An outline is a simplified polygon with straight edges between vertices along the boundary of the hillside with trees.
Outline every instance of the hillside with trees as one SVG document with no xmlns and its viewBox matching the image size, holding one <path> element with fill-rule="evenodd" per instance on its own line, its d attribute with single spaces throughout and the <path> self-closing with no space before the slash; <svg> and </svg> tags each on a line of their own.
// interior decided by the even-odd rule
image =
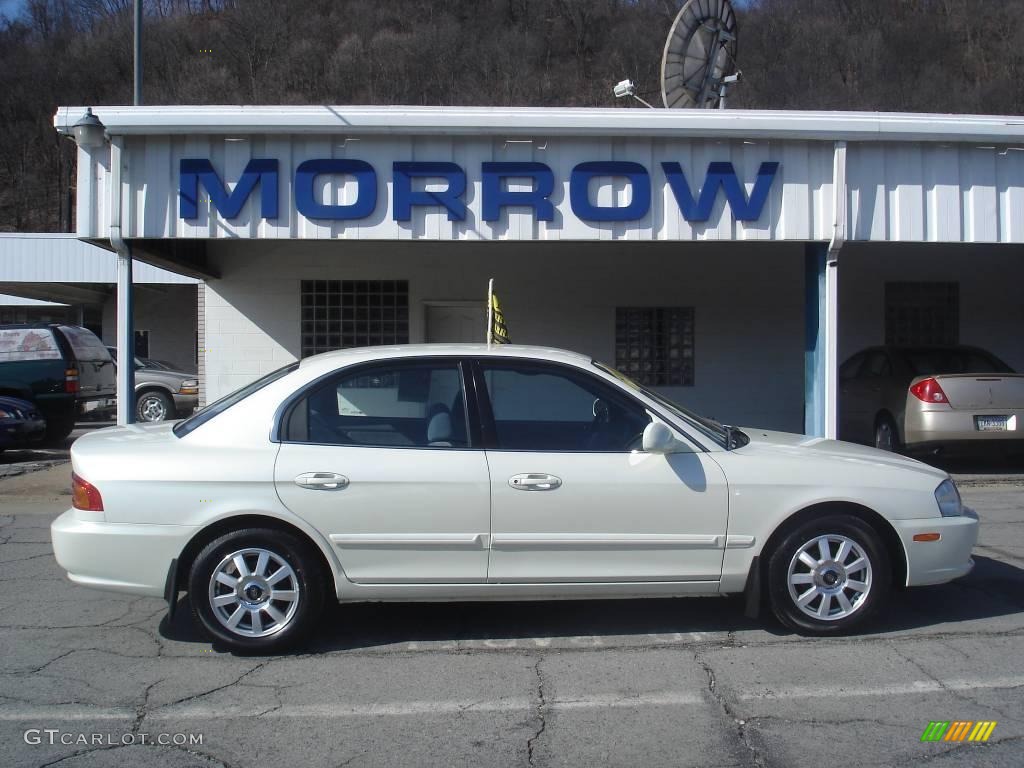
<svg viewBox="0 0 1024 768">
<path fill-rule="evenodd" d="M 681 3 L 674 0 L 199 0 L 145 0 L 144 97 L 146 104 L 355 104 L 591 106 L 644 108 L 612 98 L 611 85 L 624 78 L 634 79 L 640 93 L 657 102 L 659 67 L 665 36 Z M 1024 0 L 738 0 L 740 85 L 731 94 L 730 106 L 740 108 L 866 110 L 1020 114 L 1024 111 Z M 0 22 L 0 231 L 70 230 L 74 165 L 73 143 L 56 135 L 51 122 L 57 105 L 129 104 L 132 91 L 131 0 L 27 0 L 20 15 Z"/>
</svg>

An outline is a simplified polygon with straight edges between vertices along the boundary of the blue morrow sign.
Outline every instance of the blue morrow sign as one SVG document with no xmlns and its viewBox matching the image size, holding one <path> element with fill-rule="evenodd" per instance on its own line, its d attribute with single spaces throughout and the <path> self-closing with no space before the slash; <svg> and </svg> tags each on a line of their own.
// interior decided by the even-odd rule
<svg viewBox="0 0 1024 768">
<path fill-rule="evenodd" d="M 308 219 L 335 220 L 359 220 L 370 216 L 376 208 L 378 193 L 377 171 L 367 162 L 356 159 L 315 159 L 303 162 L 295 169 L 294 200 L 297 211 Z M 651 177 L 645 165 L 624 161 L 595 161 L 578 163 L 570 173 L 569 200 L 572 211 L 581 220 L 600 222 L 636 221 L 646 217 L 651 205 Z M 214 207 L 228 220 L 237 216 L 258 185 L 262 219 L 278 218 L 279 163 L 277 159 L 251 159 L 233 189 L 228 191 L 209 159 L 184 159 L 180 161 L 179 216 L 187 221 L 198 217 L 199 185 L 205 188 Z M 696 197 L 678 162 L 661 162 L 661 169 L 685 220 L 692 222 L 708 222 L 720 188 L 737 220 L 754 221 L 760 218 L 780 163 L 762 162 L 748 198 L 731 162 L 711 162 Z M 397 221 L 410 221 L 414 207 L 443 208 L 452 222 L 465 220 L 468 212 L 463 197 L 468 182 L 465 170 L 453 162 L 393 162 L 393 218 Z M 484 162 L 481 169 L 482 191 L 481 215 L 484 221 L 499 221 L 504 207 L 530 208 L 538 221 L 553 221 L 555 208 L 551 201 L 555 180 L 551 167 L 539 162 Z M 319 176 L 348 176 L 356 181 L 356 200 L 344 205 L 328 204 L 316 198 L 315 185 Z M 632 191 L 628 205 L 596 205 L 590 193 L 590 180 L 602 177 L 625 178 Z M 447 185 L 440 191 L 414 189 L 414 179 L 441 180 Z M 532 189 L 523 191 L 508 190 L 507 179 L 530 180 Z"/>
</svg>

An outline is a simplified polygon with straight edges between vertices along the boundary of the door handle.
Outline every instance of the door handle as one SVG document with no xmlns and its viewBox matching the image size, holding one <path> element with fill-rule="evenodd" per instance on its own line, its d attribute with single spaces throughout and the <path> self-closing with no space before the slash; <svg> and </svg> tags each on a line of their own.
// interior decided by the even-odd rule
<svg viewBox="0 0 1024 768">
<path fill-rule="evenodd" d="M 329 472 L 309 472 L 298 475 L 294 480 L 295 484 L 301 487 L 313 490 L 340 490 L 344 489 L 348 486 L 349 482 L 348 478 L 340 474 Z"/>
<path fill-rule="evenodd" d="M 536 473 L 526 473 L 514 475 L 510 478 L 508 482 L 511 488 L 519 490 L 536 491 L 554 490 L 560 487 L 562 483 L 561 479 L 553 475 Z"/>
</svg>

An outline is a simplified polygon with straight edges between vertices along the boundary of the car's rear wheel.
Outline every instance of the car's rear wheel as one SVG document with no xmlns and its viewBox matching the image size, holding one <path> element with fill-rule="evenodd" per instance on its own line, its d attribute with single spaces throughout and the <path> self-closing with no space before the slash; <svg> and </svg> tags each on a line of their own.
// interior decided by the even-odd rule
<svg viewBox="0 0 1024 768">
<path fill-rule="evenodd" d="M 879 418 L 876 424 L 875 431 L 875 447 L 881 450 L 893 452 L 898 452 L 901 448 L 897 428 L 891 417 L 884 415 Z"/>
<path fill-rule="evenodd" d="M 162 421 L 172 416 L 174 407 L 171 399 L 167 394 L 157 391 L 149 391 L 138 395 L 136 407 L 138 422 L 157 422 Z"/>
<path fill-rule="evenodd" d="M 847 632 L 869 619 L 887 599 L 891 583 L 891 565 L 885 545 L 872 527 L 853 515 L 836 514 L 809 521 L 789 533 L 770 555 L 768 567 L 769 595 L 774 613 L 784 625 L 799 632 L 811 634 L 838 634 Z"/>
<path fill-rule="evenodd" d="M 253 528 L 229 533 L 210 542 L 197 556 L 190 571 L 189 584 L 190 601 L 196 618 L 215 639 L 232 650 L 247 652 L 273 652 L 292 647 L 306 639 L 321 615 L 324 597 L 324 579 L 318 558 L 308 543 L 285 531 Z"/>
</svg>

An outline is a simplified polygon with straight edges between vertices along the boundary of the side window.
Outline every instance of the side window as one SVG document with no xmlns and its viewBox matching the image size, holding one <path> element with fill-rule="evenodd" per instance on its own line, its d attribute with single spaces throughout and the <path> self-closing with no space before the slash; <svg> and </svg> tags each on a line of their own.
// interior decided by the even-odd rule
<svg viewBox="0 0 1024 768">
<path fill-rule="evenodd" d="M 61 360 L 62 355 L 52 331 L 48 329 L 2 329 L 0 333 L 0 362 L 7 362 L 37 360 Z"/>
<path fill-rule="evenodd" d="M 305 396 L 292 410 L 285 433 L 289 441 L 351 446 L 392 447 L 465 448 L 469 446 L 465 401 L 460 371 L 456 362 L 392 363 L 341 373 Z"/>
<path fill-rule="evenodd" d="M 628 397 L 592 377 L 554 366 L 523 363 L 492 363 L 484 361 L 481 365 L 493 416 L 498 449 L 512 450 L 603 452 L 626 452 L 638 447 L 644 429 L 651 420 L 645 409 Z"/>
<path fill-rule="evenodd" d="M 860 373 L 861 377 L 878 378 L 888 377 L 892 375 L 891 365 L 887 355 L 883 352 L 871 352 L 867 357 L 864 366 Z"/>
<path fill-rule="evenodd" d="M 856 378 L 859 372 L 865 357 L 865 353 L 858 353 L 842 364 L 839 370 L 839 377 L 843 380 L 850 380 Z"/>
</svg>

